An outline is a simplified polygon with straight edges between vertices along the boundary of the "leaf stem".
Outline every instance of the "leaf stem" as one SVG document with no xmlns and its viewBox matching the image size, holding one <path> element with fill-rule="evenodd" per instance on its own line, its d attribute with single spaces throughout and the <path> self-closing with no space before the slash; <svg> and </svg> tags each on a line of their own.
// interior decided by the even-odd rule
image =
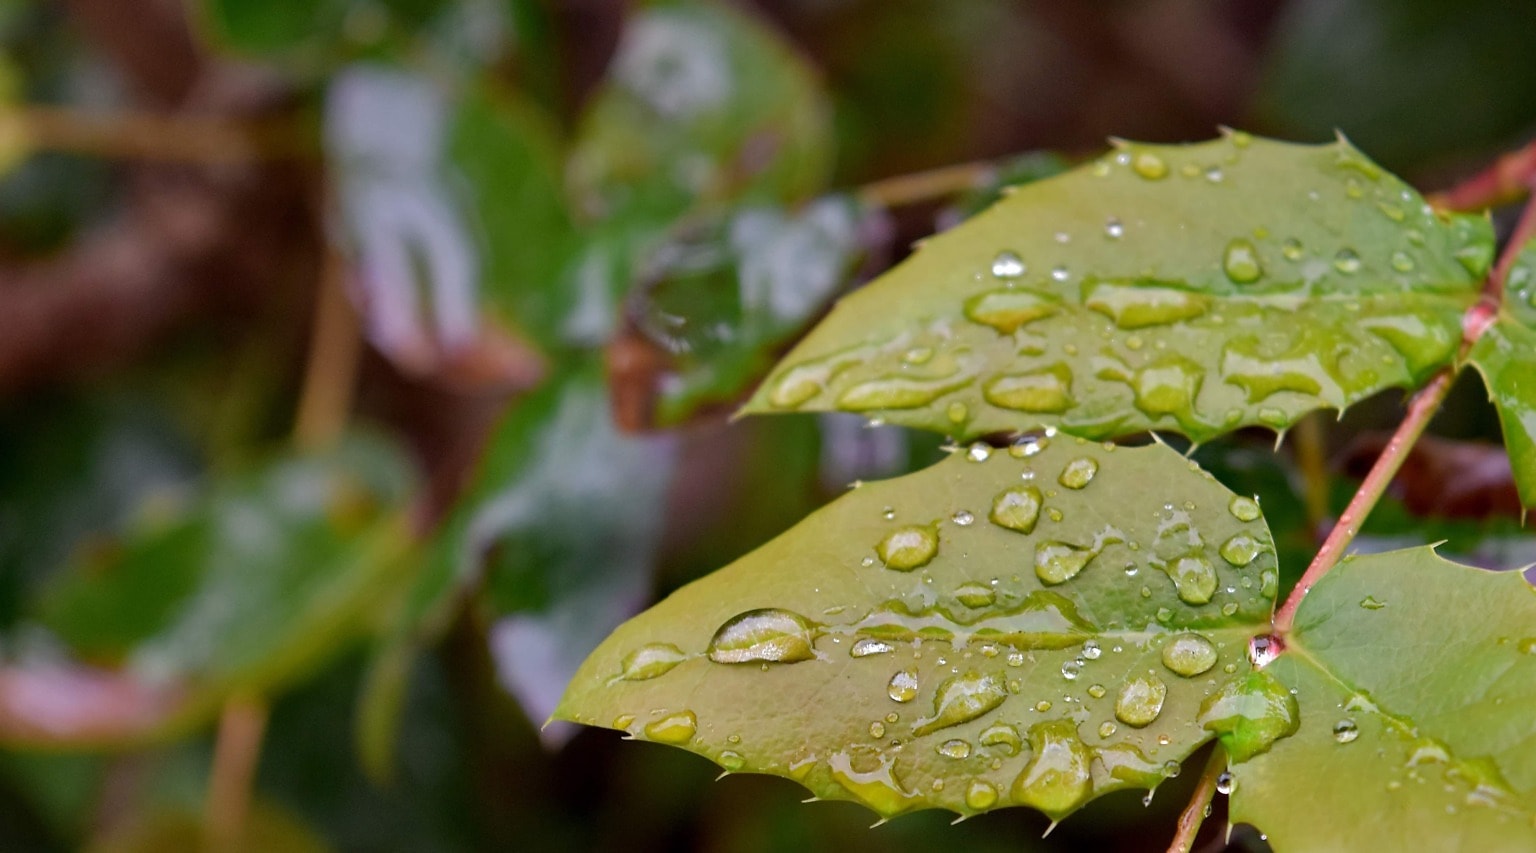
<svg viewBox="0 0 1536 853">
<path fill-rule="evenodd" d="M 291 124 L 271 122 L 236 122 L 217 118 L 138 114 L 98 115 L 67 107 L 39 105 L 0 107 L 0 137 L 15 139 L 28 148 L 60 151 L 111 159 L 129 159 L 201 164 L 247 163 L 260 160 L 312 158 L 317 152 L 314 143 L 303 138 Z"/>
<path fill-rule="evenodd" d="M 1449 189 L 1428 196 L 1428 201 L 1438 209 L 1452 211 L 1476 211 L 1517 201 L 1531 192 L 1536 175 L 1536 139 L 1521 148 L 1502 156 L 1492 165 Z"/>
<path fill-rule="evenodd" d="M 253 697 L 237 697 L 226 702 L 220 720 L 214 755 L 205 816 L 205 848 L 211 851 L 237 850 L 244 834 L 255 774 L 268 715 L 268 708 L 263 700 Z"/>
<path fill-rule="evenodd" d="M 1219 742 L 1213 745 L 1213 749 L 1189 802 L 1178 820 L 1176 834 L 1168 848 L 1168 853 L 1189 853 L 1206 816 L 1215 792 L 1217 780 L 1227 767 L 1227 755 Z"/>
<path fill-rule="evenodd" d="M 1291 629 L 1297 608 L 1309 589 L 1314 585 L 1335 565 L 1358 532 L 1360 526 L 1381 497 L 1443 401 L 1453 383 L 1455 374 L 1449 367 L 1437 373 L 1432 380 L 1415 394 L 1409 404 L 1407 415 L 1398 427 L 1288 598 L 1276 612 L 1273 622 L 1274 632 L 1283 637 Z"/>
<path fill-rule="evenodd" d="M 976 188 L 996 174 L 996 164 L 991 161 L 973 161 L 879 180 L 862 186 L 856 192 L 857 198 L 866 205 L 889 208 L 915 204 L 943 198 Z"/>
<path fill-rule="evenodd" d="M 335 248 L 327 248 L 317 289 L 309 354 L 295 422 L 293 438 L 296 445 L 305 449 L 321 448 L 333 442 L 343 432 L 352 405 L 356 375 L 362 350 L 359 323 L 344 289 L 345 262 Z"/>
<path fill-rule="evenodd" d="M 1294 433 L 1297 462 L 1304 480 L 1304 503 L 1308 525 L 1312 536 L 1318 536 L 1328 512 L 1330 492 L 1326 458 L 1326 438 L 1323 422 L 1326 412 L 1316 411 L 1298 421 Z"/>
</svg>

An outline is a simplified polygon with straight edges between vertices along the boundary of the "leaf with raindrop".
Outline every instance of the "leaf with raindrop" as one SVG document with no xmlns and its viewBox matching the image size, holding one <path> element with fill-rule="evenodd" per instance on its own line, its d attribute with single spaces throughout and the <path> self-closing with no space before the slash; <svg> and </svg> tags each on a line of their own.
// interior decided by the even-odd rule
<svg viewBox="0 0 1536 853">
<path fill-rule="evenodd" d="M 885 276 L 847 298 L 789 354 L 748 405 L 746 411 L 845 410 L 964 437 L 1053 426 L 1076 435 L 1100 439 L 1147 429 L 1179 431 L 1200 442 L 1248 424 L 1283 430 L 1313 408 L 1343 408 L 1386 387 L 1413 387 L 1455 356 L 1463 310 L 1475 299 L 1494 247 L 1487 218 L 1436 213 L 1410 188 L 1344 141 L 1318 146 L 1295 145 L 1231 133 L 1224 139 L 1186 147 L 1118 143 L 1108 155 L 1060 176 L 1026 185 L 985 212 L 928 242 Z"/>
<path fill-rule="evenodd" d="M 1483 376 L 1490 398 L 1497 408 L 1521 503 L 1527 508 L 1536 507 L 1536 239 L 1522 247 L 1506 276 L 1503 302 L 1498 318 L 1475 343 L 1468 355 L 1468 360 Z"/>
<path fill-rule="evenodd" d="M 1232 765 L 1231 820 L 1256 825 L 1278 850 L 1366 849 L 1471 850 L 1528 850 L 1536 848 L 1536 723 L 1530 711 L 1536 701 L 1536 593 L 1520 572 L 1491 572 L 1450 563 L 1426 547 L 1345 559 L 1312 588 L 1300 606 L 1285 650 L 1261 672 L 1284 685 L 1302 710 L 1299 730 L 1266 752 Z"/>
<path fill-rule="evenodd" d="M 858 801 L 885 816 L 923 808 L 943 808 L 967 815 L 1013 805 L 1031 806 L 1059 820 L 1100 794 L 1124 788 L 1156 788 L 1197 746 L 1215 736 L 1240 738 L 1255 752 L 1286 730 L 1252 717 L 1242 700 L 1270 687 L 1249 669 L 1247 645 L 1268 626 L 1275 589 L 1275 554 L 1256 502 L 1233 494 L 1180 454 L 1162 445 L 1118 448 L 1060 436 L 1029 439 L 1003 450 L 977 444 L 922 472 L 858 487 L 734 564 L 684 588 L 614 632 L 588 659 L 568 688 L 555 717 L 624 731 L 633 737 L 682 746 L 735 771 L 768 773 L 796 779 L 820 798 Z"/>
</svg>

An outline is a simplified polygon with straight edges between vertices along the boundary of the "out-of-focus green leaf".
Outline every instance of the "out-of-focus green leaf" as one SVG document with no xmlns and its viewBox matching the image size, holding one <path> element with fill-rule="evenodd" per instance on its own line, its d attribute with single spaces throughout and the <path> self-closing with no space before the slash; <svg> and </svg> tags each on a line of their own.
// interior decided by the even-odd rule
<svg viewBox="0 0 1536 853">
<path fill-rule="evenodd" d="M 685 747 L 735 771 L 787 775 L 826 799 L 854 800 L 886 815 L 935 806 L 968 815 L 1010 805 L 1029 805 L 1059 820 L 1098 795 L 1124 788 L 1153 788 L 1214 733 L 1236 751 L 1257 752 L 1295 723 L 1288 694 L 1260 715 L 1228 708 L 1275 693 L 1274 680 L 1248 669 L 1247 641 L 1267 626 L 1276 578 L 1272 545 L 1256 504 L 1231 493 L 1169 447 L 1117 448 L 1058 438 L 1027 440 L 1005 451 L 977 445 L 917 474 L 859 487 L 738 562 L 683 589 L 617 630 L 585 663 L 563 698 L 557 718 L 624 730 L 634 737 Z"/>
<path fill-rule="evenodd" d="M 89 845 L 86 849 L 91 853 L 159 853 L 163 851 L 208 849 L 207 819 L 195 813 L 166 812 L 141 817 Z M 324 853 L 332 848 L 285 810 L 266 803 L 255 803 L 245 818 L 242 835 L 232 843 L 241 851 L 270 851 L 274 853 Z"/>
<path fill-rule="evenodd" d="M 788 202 L 803 200 L 820 190 L 829 170 L 832 144 L 829 108 L 816 78 L 802 59 L 762 22 L 727 5 L 706 0 L 675 0 L 653 4 L 630 17 L 605 82 L 583 117 L 571 163 L 572 187 L 581 210 L 592 218 L 634 218 L 667 224 L 689 210 L 739 201 Z"/>
<path fill-rule="evenodd" d="M 1302 710 L 1300 730 L 1265 753 L 1233 765 L 1232 821 L 1258 825 L 1277 850 L 1442 849 L 1527 850 L 1536 845 L 1536 723 L 1529 711 L 1536 698 L 1536 593 L 1518 572 L 1493 573 L 1449 563 L 1425 548 L 1345 559 L 1311 589 L 1301 604 L 1284 652 L 1264 670 L 1291 688 Z"/>
<path fill-rule="evenodd" d="M 819 313 L 843 287 L 862 253 L 859 235 L 862 212 L 853 200 L 838 196 L 819 199 L 793 214 L 777 208 L 750 206 L 737 209 L 727 218 L 689 229 L 656 251 L 633 299 L 630 313 L 645 336 L 672 354 L 677 371 L 662 384 L 656 419 L 661 425 L 681 422 L 700 407 L 730 403 L 771 366 L 774 351 Z"/>
<path fill-rule="evenodd" d="M 411 43 L 431 34 L 431 29 L 450 25 L 443 21 L 464 4 L 443 0 L 193 0 L 204 35 L 217 47 L 311 73 L 331 68 L 370 50 L 391 49 L 396 42 Z"/>
<path fill-rule="evenodd" d="M 1454 358 L 1462 313 L 1475 297 L 1492 252 L 1492 231 L 1483 217 L 1437 215 L 1409 188 L 1344 141 L 1316 147 L 1279 143 L 1234 133 L 1224 140 L 1188 146 L 1121 145 L 1098 161 L 1023 188 L 981 215 L 931 240 L 893 271 L 845 299 L 787 358 L 746 407 L 747 413 L 840 409 L 965 437 L 1051 426 L 1096 439 L 1153 428 L 1180 431 L 1199 442 L 1248 424 L 1283 430 L 1310 409 L 1344 407 L 1386 387 L 1411 386 Z"/>
<path fill-rule="evenodd" d="M 1498 318 L 1476 342 L 1468 355 L 1468 360 L 1482 375 L 1498 413 L 1522 505 L 1536 508 L 1536 240 L 1521 248 L 1506 277 L 1503 303 Z"/>
<path fill-rule="evenodd" d="M 1259 89 L 1258 115 L 1265 125 L 1298 136 L 1319 136 L 1339 129 L 1394 168 L 1403 168 L 1439 155 L 1498 146 L 1527 127 L 1536 108 L 1536 74 L 1510 72 L 1514 68 L 1531 69 L 1528 34 L 1536 30 L 1536 5 L 1500 0 L 1463 0 L 1454 4 L 1434 0 L 1299 0 L 1284 5 L 1272 37 L 1266 72 Z"/>
<path fill-rule="evenodd" d="M 401 458 L 384 444 L 356 439 L 330 452 L 280 460 L 251 476 L 217 489 L 180 517 L 147 520 L 116 544 L 79 563 L 44 600 L 39 619 L 85 668 L 27 659 L 4 673 L 0 687 L 12 696 L 70 704 L 82 716 L 58 718 L 18 700 L 7 705 L 0 733 L 8 742 L 99 743 L 151 737 L 198 721 L 231 692 L 269 693 L 296 679 L 361 634 L 373 608 L 411 549 L 403 508 L 412 480 Z M 114 703 L 122 708 L 121 719 L 111 718 Z"/>
</svg>

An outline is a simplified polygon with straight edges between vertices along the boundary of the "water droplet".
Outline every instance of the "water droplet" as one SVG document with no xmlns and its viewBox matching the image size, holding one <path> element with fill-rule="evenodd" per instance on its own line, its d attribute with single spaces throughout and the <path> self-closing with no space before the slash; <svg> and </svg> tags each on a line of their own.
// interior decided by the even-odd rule
<svg viewBox="0 0 1536 853">
<path fill-rule="evenodd" d="M 869 733 L 870 737 L 878 739 L 884 737 L 886 730 L 883 721 L 873 721 L 869 727 Z"/>
<path fill-rule="evenodd" d="M 1262 635 L 1253 637 L 1250 641 L 1248 649 L 1248 655 L 1251 665 L 1260 669 L 1266 666 L 1278 656 L 1280 647 L 1274 638 Z"/>
<path fill-rule="evenodd" d="M 1102 649 L 1098 642 L 1093 640 L 1089 640 L 1084 643 L 1082 651 L 1082 657 L 1091 660 L 1096 660 L 1102 656 Z"/>
<path fill-rule="evenodd" d="M 1052 703 L 1048 700 L 1039 700 L 1035 706 L 1035 710 L 1040 713 L 1046 713 L 1051 709 Z"/>
<path fill-rule="evenodd" d="M 980 608 L 992 605 L 996 597 L 996 592 L 991 586 L 980 583 L 968 583 L 961 586 L 956 590 L 955 597 L 960 603 L 970 608 Z"/>
<path fill-rule="evenodd" d="M 974 515 L 968 511 L 964 510 L 958 510 L 952 515 L 951 519 L 956 525 L 963 526 L 970 526 L 974 521 Z"/>
<path fill-rule="evenodd" d="M 1069 280 L 1070 276 L 1070 270 L 1064 265 L 1058 265 L 1052 268 L 1050 275 L 1052 279 L 1057 282 L 1065 282 Z"/>
<path fill-rule="evenodd" d="M 633 723 L 636 717 L 632 714 L 622 714 L 614 718 L 612 724 L 612 728 L 623 730 L 627 730 Z"/>
<path fill-rule="evenodd" d="M 1219 552 L 1223 559 L 1232 565 L 1240 568 L 1249 565 L 1260 553 L 1261 547 L 1257 539 L 1245 533 L 1238 533 L 1231 537 L 1220 547 Z"/>
<path fill-rule="evenodd" d="M 783 609 L 765 608 L 741 613 L 724 623 L 715 633 L 708 646 L 708 658 L 714 662 L 729 664 L 766 662 L 791 663 L 815 658 L 813 642 L 813 624 L 800 615 Z"/>
<path fill-rule="evenodd" d="M 1278 574 L 1273 570 L 1264 570 L 1260 576 L 1261 585 L 1260 594 L 1263 598 L 1274 599 L 1278 590 Z"/>
<path fill-rule="evenodd" d="M 1300 722 L 1296 697 L 1282 684 L 1266 671 L 1255 671 L 1229 681 L 1202 703 L 1197 720 L 1204 729 L 1217 733 L 1233 762 L 1242 763 L 1267 750 L 1277 740 L 1295 733 Z"/>
<path fill-rule="evenodd" d="M 1209 307 L 1209 298 L 1202 294 L 1168 287 L 1098 283 L 1088 290 L 1084 300 L 1086 307 L 1108 317 L 1121 329 L 1134 329 L 1164 325 L 1205 315 Z"/>
<path fill-rule="evenodd" d="M 978 673 L 973 671 L 946 679 L 935 692 L 933 717 L 917 722 L 914 728 L 915 735 L 924 735 L 940 729 L 972 720 L 994 709 L 1006 699 L 1007 691 L 1001 679 L 995 675 Z"/>
<path fill-rule="evenodd" d="M 959 739 L 947 740 L 936 746 L 936 752 L 941 755 L 956 760 L 964 759 L 970 756 L 972 748 L 969 742 Z"/>
<path fill-rule="evenodd" d="M 647 738 L 658 742 L 676 745 L 687 743 L 694 737 L 697 727 L 696 715 L 690 711 L 683 711 L 662 718 L 646 725 L 644 731 Z"/>
<path fill-rule="evenodd" d="M 1172 561 L 1164 569 L 1173 581 L 1179 598 L 1188 604 L 1201 605 L 1209 602 L 1215 591 L 1218 579 L 1214 568 L 1206 558 L 1199 554 L 1188 554 Z"/>
<path fill-rule="evenodd" d="M 978 811 L 984 811 L 995 805 L 998 799 L 997 789 L 993 785 L 981 780 L 974 780 L 968 785 L 965 795 L 965 802 L 968 808 Z"/>
<path fill-rule="evenodd" d="M 927 564 L 936 556 L 939 545 L 937 533 L 932 525 L 913 525 L 899 528 L 886 536 L 876 547 L 876 553 L 887 568 L 899 571 L 910 571 Z"/>
<path fill-rule="evenodd" d="M 1087 691 L 1089 696 L 1095 699 L 1103 698 L 1107 693 L 1106 688 L 1100 684 L 1092 684 Z"/>
<path fill-rule="evenodd" d="M 1080 457 L 1068 462 L 1058 478 L 1058 482 L 1065 487 L 1073 489 L 1083 489 L 1090 483 L 1096 474 L 1099 466 L 1096 460 L 1090 457 Z"/>
<path fill-rule="evenodd" d="M 1115 705 L 1115 717 L 1123 723 L 1138 728 L 1151 724 L 1160 715 L 1167 692 L 1166 684 L 1154 675 L 1145 675 L 1126 680 L 1119 691 Z"/>
<path fill-rule="evenodd" d="M 1062 542 L 1043 542 L 1036 544 L 1034 572 L 1043 583 L 1051 585 L 1063 583 L 1079 574 L 1095 556 L 1094 550 Z"/>
<path fill-rule="evenodd" d="M 1028 270 L 1022 258 L 1014 252 L 1003 250 L 996 255 L 991 266 L 991 272 L 995 277 L 1003 279 L 1013 279 L 1022 275 Z"/>
<path fill-rule="evenodd" d="M 1042 413 L 1058 413 L 1067 410 L 1072 404 L 1071 390 L 1072 374 L 1064 364 L 1021 373 L 1001 374 L 987 381 L 983 387 L 983 397 L 997 407 L 1020 411 Z"/>
<path fill-rule="evenodd" d="M 986 291 L 966 300 L 963 307 L 965 316 L 974 322 L 992 327 L 1002 334 L 1011 334 L 1020 327 L 1055 314 L 1060 310 L 1056 297 L 1021 289 Z"/>
<path fill-rule="evenodd" d="M 934 350 L 930 347 L 924 346 L 914 347 L 906 351 L 902 358 L 905 363 L 915 365 L 921 365 L 930 361 L 934 354 Z"/>
<path fill-rule="evenodd" d="M 988 519 L 996 525 L 1026 534 L 1033 532 L 1037 523 L 1043 500 L 1040 490 L 1032 485 L 1003 491 L 994 498 Z"/>
<path fill-rule="evenodd" d="M 1407 762 L 1407 767 L 1412 768 L 1430 764 L 1448 764 L 1451 755 L 1445 745 L 1431 738 L 1421 738 L 1416 740 Z"/>
<path fill-rule="evenodd" d="M 1262 277 L 1263 271 L 1256 249 L 1250 241 L 1240 238 L 1232 240 L 1227 244 L 1223 259 L 1223 268 L 1228 278 L 1235 283 L 1244 284 L 1255 282 Z"/>
<path fill-rule="evenodd" d="M 1289 238 L 1282 243 L 1281 253 L 1287 260 L 1294 261 L 1300 260 L 1304 254 L 1303 246 L 1299 241 L 1293 238 Z"/>
<path fill-rule="evenodd" d="M 992 450 L 990 446 L 983 442 L 973 442 L 967 449 L 966 455 L 968 460 L 974 462 L 985 462 L 990 458 Z"/>
<path fill-rule="evenodd" d="M 1004 723 L 996 723 L 983 730 L 979 737 L 979 741 L 983 746 L 994 748 L 1008 756 L 1016 755 L 1022 747 L 1022 743 L 1018 730 L 1011 725 Z"/>
<path fill-rule="evenodd" d="M 1075 680 L 1081 672 L 1082 664 L 1075 661 L 1068 661 L 1062 664 L 1061 669 L 1062 676 L 1067 680 Z"/>
<path fill-rule="evenodd" d="M 741 754 L 731 750 L 725 750 L 720 753 L 716 761 L 727 771 L 738 771 L 745 766 L 745 758 Z"/>
<path fill-rule="evenodd" d="M 1335 256 L 1333 265 L 1340 273 L 1353 274 L 1361 270 L 1362 264 L 1357 253 L 1353 249 L 1343 248 Z"/>
<path fill-rule="evenodd" d="M 1242 496 L 1234 496 L 1229 503 L 1229 512 L 1240 521 L 1249 522 L 1257 520 L 1261 514 L 1260 508 L 1256 500 Z"/>
<path fill-rule="evenodd" d="M 928 405 L 942 395 L 968 384 L 969 376 L 949 377 L 937 379 L 918 379 L 900 376 L 869 380 L 850 387 L 838 399 L 837 404 L 840 409 L 859 412 L 880 409 L 910 409 Z"/>
<path fill-rule="evenodd" d="M 889 653 L 894 651 L 895 647 L 887 642 L 871 638 L 861 638 L 851 646 L 849 653 L 851 657 L 860 658 Z"/>
<path fill-rule="evenodd" d="M 1202 635 L 1191 633 L 1183 633 L 1172 638 L 1162 647 L 1161 656 L 1163 664 L 1170 670 L 1183 677 L 1195 677 L 1211 669 L 1218 659 L 1218 654 L 1213 644 Z"/>
<path fill-rule="evenodd" d="M 1415 269 L 1415 264 L 1412 258 L 1406 252 L 1398 251 L 1393 253 L 1390 260 L 1391 265 L 1396 271 L 1405 273 L 1410 272 Z"/>
<path fill-rule="evenodd" d="M 1119 239 L 1124 236 L 1125 231 L 1124 226 L 1120 219 L 1115 217 L 1111 217 L 1105 221 L 1104 231 L 1107 237 L 1111 239 Z"/>
<path fill-rule="evenodd" d="M 653 643 L 642 646 L 623 658 L 620 679 L 633 681 L 646 680 L 657 677 L 671 670 L 686 659 L 686 655 L 674 645 L 667 643 Z"/>
<path fill-rule="evenodd" d="M 1337 722 L 1333 727 L 1332 731 L 1334 740 L 1339 743 L 1343 744 L 1353 742 L 1359 735 L 1358 725 L 1352 719 L 1344 719 Z"/>
<path fill-rule="evenodd" d="M 1048 517 L 1054 522 L 1061 522 L 1065 516 L 1059 509 L 1053 508 L 1048 508 L 1047 513 Z"/>
<path fill-rule="evenodd" d="M 912 701 L 918 695 L 918 682 L 916 670 L 909 669 L 896 672 L 889 681 L 887 691 L 889 698 L 897 702 L 904 703 Z"/>
<path fill-rule="evenodd" d="M 1223 771 L 1217 778 L 1215 785 L 1217 792 L 1226 795 L 1232 794 L 1236 786 L 1235 780 L 1232 773 Z"/>
<path fill-rule="evenodd" d="M 1132 169 L 1141 177 L 1148 180 L 1160 180 L 1168 175 L 1168 167 L 1165 161 L 1158 155 L 1150 152 L 1142 152 L 1135 155 L 1132 161 Z"/>
<path fill-rule="evenodd" d="M 1012 667 L 1019 667 L 1023 665 L 1026 659 L 1024 653 L 1017 651 L 1009 653 L 1007 657 L 1007 664 Z"/>
<path fill-rule="evenodd" d="M 905 789 L 894 771 L 894 756 L 887 754 L 872 756 L 861 754 L 857 757 L 866 762 L 873 758 L 874 766 L 865 771 L 855 768 L 855 755 L 844 750 L 829 757 L 828 764 L 832 778 L 864 804 L 885 816 L 895 815 L 911 807 L 914 796 Z"/>
<path fill-rule="evenodd" d="M 1369 610 L 1378 610 L 1387 606 L 1386 603 L 1380 601 L 1369 595 L 1364 599 L 1360 601 L 1360 607 Z"/>
<path fill-rule="evenodd" d="M 1070 720 L 1041 721 L 1030 728 L 1029 739 L 1032 749 L 1031 759 L 1012 786 L 1013 798 L 1017 803 L 1037 809 L 1053 819 L 1058 819 L 1073 811 L 1086 801 L 1092 790 L 1091 771 L 1092 753 L 1078 735 L 1075 723 Z"/>
<path fill-rule="evenodd" d="M 1119 730 L 1115 723 L 1109 721 L 1105 721 L 1099 726 L 1098 733 L 1101 738 L 1107 739 L 1113 736 Z"/>
</svg>

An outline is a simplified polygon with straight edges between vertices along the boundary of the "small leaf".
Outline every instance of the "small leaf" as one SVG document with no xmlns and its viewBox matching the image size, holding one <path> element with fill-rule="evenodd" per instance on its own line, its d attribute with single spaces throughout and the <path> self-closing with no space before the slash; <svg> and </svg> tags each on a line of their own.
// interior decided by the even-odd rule
<svg viewBox="0 0 1536 853">
<path fill-rule="evenodd" d="M 1164 445 L 1119 449 L 1066 438 L 1039 438 L 1003 450 L 977 445 L 917 474 L 859 487 L 732 565 L 683 589 L 618 629 L 586 660 L 555 716 L 684 747 L 733 770 L 795 778 L 820 798 L 858 801 L 884 815 L 934 806 L 968 814 L 1026 804 L 1059 819 L 1100 794 L 1126 787 L 1154 788 L 1219 727 L 1195 725 L 1203 703 L 1223 684 L 1246 687 L 1248 639 L 1268 625 L 1275 568 L 1268 532 L 1254 508 Z M 1235 540 L 1252 546 L 1231 561 L 1219 555 Z"/>
<path fill-rule="evenodd" d="M 1527 508 L 1536 507 L 1536 240 L 1523 247 L 1507 274 L 1503 303 L 1498 318 L 1475 343 L 1468 355 L 1468 361 L 1481 373 L 1498 412 L 1521 503 Z"/>
<path fill-rule="evenodd" d="M 893 271 L 845 299 L 783 362 L 745 409 L 749 412 L 840 409 L 965 437 L 1051 426 L 1096 439 L 1148 429 L 1177 430 L 1200 442 L 1247 424 L 1283 430 L 1306 412 L 1323 406 L 1341 409 L 1386 387 L 1409 387 L 1454 358 L 1463 310 L 1472 302 L 1493 249 L 1485 218 L 1435 215 L 1416 193 L 1344 142 L 1321 146 L 1283 144 L 1234 133 L 1224 140 L 1189 146 L 1120 145 L 1102 159 L 1055 178 L 1028 184 L 984 213 L 929 241 Z"/>
<path fill-rule="evenodd" d="M 1248 761 L 1234 764 L 1231 820 L 1258 825 L 1277 850 L 1439 849 L 1524 850 L 1536 846 L 1536 741 L 1530 709 L 1536 701 L 1536 594 L 1519 572 L 1492 573 L 1446 562 L 1427 547 L 1346 559 L 1313 587 L 1301 604 L 1284 652 L 1263 671 L 1293 691 L 1302 711 L 1299 731 Z"/>
</svg>

